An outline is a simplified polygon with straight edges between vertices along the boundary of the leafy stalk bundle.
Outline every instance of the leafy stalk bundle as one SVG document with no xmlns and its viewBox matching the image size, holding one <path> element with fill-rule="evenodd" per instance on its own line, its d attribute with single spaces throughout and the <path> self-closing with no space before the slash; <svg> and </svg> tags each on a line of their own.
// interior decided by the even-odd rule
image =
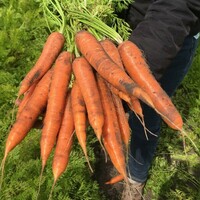
<svg viewBox="0 0 200 200">
<path fill-rule="evenodd" d="M 42 7 L 44 8 L 44 12 L 48 26 L 51 32 L 57 30 L 61 31 L 65 35 L 67 48 L 70 48 L 70 50 L 75 51 L 75 43 L 74 36 L 78 31 L 83 30 L 87 30 L 92 33 L 100 40 L 106 37 L 111 39 L 119 43 L 128 38 L 131 30 L 128 24 L 116 14 L 116 11 L 119 12 L 128 7 L 132 0 L 117 1 L 115 0 L 84 0 L 86 1 L 78 0 L 65 0 L 60 1 L 56 0 L 43 0 Z"/>
</svg>

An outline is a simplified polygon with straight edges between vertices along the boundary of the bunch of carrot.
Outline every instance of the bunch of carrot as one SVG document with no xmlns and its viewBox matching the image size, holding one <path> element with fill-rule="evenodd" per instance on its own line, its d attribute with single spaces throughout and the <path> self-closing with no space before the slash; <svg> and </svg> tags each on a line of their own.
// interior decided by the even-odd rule
<svg viewBox="0 0 200 200">
<path fill-rule="evenodd" d="M 124 179 L 127 183 L 126 160 L 126 153 L 128 148 L 130 136 L 130 130 L 127 117 L 122 104 L 122 100 L 127 102 L 130 107 L 138 116 L 142 121 L 143 117 L 141 101 L 155 109 L 169 126 L 177 130 L 181 130 L 183 125 L 182 118 L 170 99 L 162 89 L 151 73 L 140 50 L 131 41 L 124 41 L 118 46 L 108 39 L 98 41 L 94 35 L 87 31 L 83 30 L 76 33 L 75 38 L 75 43 L 81 56 L 76 56 L 71 52 L 63 50 L 65 39 L 64 35 L 58 32 L 54 32 L 50 34 L 45 44 L 42 52 L 35 65 L 28 73 L 21 83 L 18 95 L 18 99 L 19 105 L 16 120 L 9 132 L 5 147 L 4 157 L 2 163 L 2 171 L 9 152 L 17 146 L 25 137 L 40 117 L 42 114 L 44 117 L 40 144 L 42 165 L 42 172 L 54 147 L 55 150 L 52 166 L 54 178 L 54 185 L 67 166 L 73 143 L 73 137 L 75 133 L 89 165 L 90 170 L 93 171 L 88 159 L 86 146 L 87 126 L 91 126 L 106 155 L 108 154 L 119 175 L 108 183 L 112 183 Z"/>
</svg>

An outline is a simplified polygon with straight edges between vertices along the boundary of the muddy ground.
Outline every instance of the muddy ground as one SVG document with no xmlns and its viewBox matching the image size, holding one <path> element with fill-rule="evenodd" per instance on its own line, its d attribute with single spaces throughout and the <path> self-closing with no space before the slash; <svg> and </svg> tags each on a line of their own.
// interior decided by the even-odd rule
<svg viewBox="0 0 200 200">
<path fill-rule="evenodd" d="M 105 160 L 105 155 L 103 151 L 99 147 L 99 145 L 98 145 L 94 148 L 95 150 L 95 156 L 97 160 L 95 168 L 95 172 L 99 172 L 94 174 L 94 179 L 99 183 L 100 189 L 102 192 L 106 197 L 106 199 L 111 200 L 120 200 L 122 191 L 123 191 L 123 181 L 120 182 L 112 185 L 108 185 L 104 183 L 109 180 L 118 174 L 116 170 L 113 166 L 112 162 L 110 161 L 109 156 L 107 163 Z"/>
</svg>

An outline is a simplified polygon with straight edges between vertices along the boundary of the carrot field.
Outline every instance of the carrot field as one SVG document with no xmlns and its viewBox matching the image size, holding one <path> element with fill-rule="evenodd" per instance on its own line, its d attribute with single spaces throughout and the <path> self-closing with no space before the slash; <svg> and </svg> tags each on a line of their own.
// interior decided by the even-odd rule
<svg viewBox="0 0 200 200">
<path fill-rule="evenodd" d="M 110 159 L 106 163 L 105 152 L 110 150 L 106 140 L 107 135 L 102 133 L 96 125 L 96 121 L 101 122 L 99 126 L 103 126 L 103 119 L 94 119 L 94 112 L 102 113 L 102 110 L 95 111 L 91 108 L 93 103 L 88 97 L 94 89 L 89 90 L 93 78 L 97 79 L 102 70 L 97 65 L 95 77 L 91 73 L 91 80 L 88 85 L 84 81 L 84 77 L 89 76 L 91 69 L 87 68 L 93 61 L 89 58 L 80 57 L 80 52 L 84 55 L 83 45 L 75 47 L 69 43 L 75 40 L 75 36 L 71 34 L 75 27 L 79 29 L 81 25 L 72 20 L 72 27 L 64 23 L 62 12 L 54 12 L 62 15 L 58 18 L 47 17 L 48 9 L 44 12 L 44 1 L 35 0 L 31 1 L 21 0 L 0 0 L 0 7 L 0 132 L 0 161 L 4 158 L 7 137 L 17 118 L 18 108 L 16 104 L 22 81 L 37 61 L 50 34 L 58 27 L 60 32 L 70 37 L 66 37 L 60 47 L 53 47 L 55 51 L 64 48 L 63 53 L 58 58 L 58 53 L 53 56 L 51 61 L 56 63 L 52 73 L 54 73 L 51 83 L 47 83 L 46 88 L 41 94 L 45 96 L 45 91 L 52 95 L 52 107 L 44 102 L 38 95 L 33 103 L 39 102 L 37 109 L 32 111 L 32 117 L 42 119 L 44 113 L 39 111 L 58 110 L 56 121 L 62 116 L 77 123 L 80 119 L 65 115 L 64 110 L 68 110 L 72 113 L 73 109 L 67 106 L 66 94 L 70 94 L 71 100 L 73 90 L 69 89 L 61 94 L 54 95 L 54 87 L 60 87 L 59 92 L 68 86 L 72 87 L 75 75 L 80 84 L 76 84 L 82 92 L 88 89 L 81 98 L 85 101 L 75 112 L 80 108 L 82 113 L 88 110 L 88 120 L 82 115 L 81 122 L 86 121 L 82 130 L 82 136 L 75 136 L 74 131 L 77 124 L 62 128 L 70 129 L 71 135 L 66 136 L 59 134 L 60 138 L 68 139 L 73 136 L 73 144 L 69 142 L 70 146 L 60 150 L 54 147 L 54 141 L 46 141 L 46 135 L 49 129 L 55 128 L 57 132 L 52 137 L 56 140 L 58 130 L 61 126 L 61 121 L 56 128 L 53 119 L 49 116 L 46 121 L 53 122 L 46 129 L 31 128 L 23 140 L 6 155 L 5 165 L 1 165 L 0 184 L 0 200 L 30 200 L 34 199 L 45 200 L 51 195 L 52 200 L 118 200 L 123 187 L 124 181 L 113 185 L 104 184 L 117 174 L 115 167 L 121 173 L 126 182 L 126 174 L 121 166 L 113 165 Z M 198 48 L 191 69 L 173 97 L 172 101 L 182 117 L 186 136 L 185 138 L 178 131 L 171 128 L 163 122 L 162 132 L 159 142 L 157 153 L 153 163 L 145 189 L 145 195 L 150 196 L 152 200 L 200 200 L 200 81 L 200 48 Z M 70 152 L 69 160 L 65 161 L 68 168 L 57 177 L 57 172 L 52 170 L 52 164 L 55 158 L 54 167 L 60 154 L 65 151 Z M 122 38 L 127 38 L 130 31 L 127 25 L 114 18 L 117 24 L 123 25 L 125 36 L 116 28 L 113 32 L 115 42 L 119 44 Z M 91 25 L 88 29 L 99 41 L 102 37 L 102 32 Z M 51 142 L 51 148 L 47 154 L 41 155 L 41 143 Z M 78 70 L 78 62 L 84 62 L 85 67 L 84 73 Z M 113 84 L 118 87 L 118 82 L 112 79 L 110 83 L 106 84 L 107 88 L 113 88 Z M 78 16 L 74 11 L 75 19 L 86 21 L 86 14 Z M 111 11 L 107 18 L 102 14 L 102 19 L 107 19 L 106 23 L 111 24 Z M 144 91 L 142 98 L 138 95 L 145 103 L 149 99 Z M 69 50 L 74 52 L 76 58 L 71 54 L 65 54 L 65 50 Z M 73 94 L 74 104 L 79 101 L 75 102 L 79 94 Z M 35 76 L 29 82 L 42 80 Z M 59 101 L 61 102 L 59 109 L 53 103 Z M 95 87 L 100 88 L 101 77 Z M 119 90 L 126 92 L 126 88 L 119 86 Z M 60 153 L 57 158 L 53 157 L 55 152 Z M 108 108 L 102 108 L 108 111 L 112 110 L 112 106 Z M 123 9 L 119 3 L 117 9 Z M 118 69 L 120 73 L 124 73 L 123 69 Z M 101 97 L 103 91 L 101 91 L 97 99 Z M 69 72 L 69 77 L 62 76 Z M 105 144 L 100 141 L 103 136 Z M 108 2 L 105 0 L 99 0 L 99 2 Z M 115 35 L 117 31 L 121 37 Z M 66 68 L 59 68 L 66 64 Z M 39 72 L 48 74 L 46 71 Z M 106 107 L 107 103 L 101 104 Z M 113 118 L 117 120 L 114 115 L 109 121 Z M 87 50 L 90 51 L 90 45 Z M 58 66 L 60 61 L 62 65 Z M 84 74 L 88 70 L 88 74 Z"/>
</svg>

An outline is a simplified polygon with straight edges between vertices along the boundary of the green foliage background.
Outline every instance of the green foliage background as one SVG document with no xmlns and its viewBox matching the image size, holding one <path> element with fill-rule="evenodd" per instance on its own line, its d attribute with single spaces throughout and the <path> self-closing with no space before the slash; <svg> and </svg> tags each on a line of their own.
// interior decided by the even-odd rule
<svg viewBox="0 0 200 200">
<path fill-rule="evenodd" d="M 150 178 L 145 189 L 146 193 L 151 192 L 155 200 L 159 199 L 196 200 L 200 200 L 200 160 L 198 154 L 200 150 L 200 130 L 199 126 L 200 122 L 200 55 L 198 51 L 195 57 L 192 68 L 182 84 L 179 88 L 173 100 L 176 105 L 182 114 L 187 127 L 186 129 L 189 136 L 195 143 L 198 149 L 194 149 L 190 141 L 186 138 L 186 148 L 184 149 L 182 143 L 182 139 L 178 133 L 163 125 L 163 133 L 160 139 L 157 155 L 154 161 L 150 174 Z M 28 0 L 0 0 L 0 103 L 0 159 L 3 159 L 4 146 L 8 131 L 14 119 L 15 109 L 13 109 L 15 99 L 16 99 L 20 81 L 33 65 L 41 51 L 46 38 L 49 34 L 43 14 L 43 12 L 38 0 L 26 1 Z M 0 192 L 0 200 L 27 200 L 36 199 L 39 183 L 39 176 L 41 168 L 39 141 L 41 132 L 38 130 L 32 130 L 21 144 L 16 147 L 10 154 L 6 163 L 2 188 Z M 60 200 L 89 200 L 106 199 L 106 191 L 101 191 L 97 182 L 91 174 L 81 150 L 75 139 L 75 144 L 71 156 L 70 162 L 66 171 L 58 181 L 53 194 L 53 199 Z M 38 199 L 47 200 L 53 181 L 51 166 L 52 155 L 43 176 L 40 194 Z M 94 153 L 93 145 L 96 141 L 91 130 L 89 131 L 88 142 L 88 152 L 91 163 L 94 167 L 96 160 Z"/>
</svg>

